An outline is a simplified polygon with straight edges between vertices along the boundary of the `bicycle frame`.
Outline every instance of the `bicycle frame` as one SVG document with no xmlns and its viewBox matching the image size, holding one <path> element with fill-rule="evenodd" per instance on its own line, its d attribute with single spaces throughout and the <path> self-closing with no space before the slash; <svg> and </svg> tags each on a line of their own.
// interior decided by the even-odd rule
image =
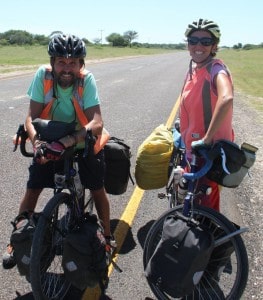
<svg viewBox="0 0 263 300">
<path fill-rule="evenodd" d="M 197 181 L 197 179 L 193 179 L 191 180 L 186 177 L 188 184 L 188 190 L 186 196 L 184 200 L 183 207 L 183 215 L 192 218 L 193 216 L 193 210 L 190 209 L 194 206 L 194 200 L 197 195 L 201 193 L 203 193 L 203 191 L 201 191 L 198 193 L 196 193 Z M 192 154 L 191 160 L 190 166 L 190 174 L 196 174 L 197 168 L 197 155 L 194 151 Z M 185 179 L 185 174 L 183 176 Z"/>
</svg>

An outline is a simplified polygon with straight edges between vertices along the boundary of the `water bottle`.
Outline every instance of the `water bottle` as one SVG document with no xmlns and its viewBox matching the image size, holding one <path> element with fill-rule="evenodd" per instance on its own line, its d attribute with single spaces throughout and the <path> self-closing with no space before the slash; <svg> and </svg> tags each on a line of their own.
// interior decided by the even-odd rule
<svg viewBox="0 0 263 300">
<path fill-rule="evenodd" d="M 74 182 L 77 194 L 79 198 L 82 196 L 83 192 L 83 187 L 81 182 L 80 177 L 78 172 L 76 172 L 76 175 L 74 177 Z"/>
<path fill-rule="evenodd" d="M 177 196 L 178 194 L 178 199 L 179 203 L 183 203 L 187 193 L 188 189 L 188 183 L 186 179 L 182 177 L 181 178 L 179 181 L 178 187 L 178 191 Z"/>
<path fill-rule="evenodd" d="M 181 166 L 177 166 L 174 170 L 174 182 L 175 186 L 178 186 L 180 180 L 184 172 L 184 170 Z"/>
</svg>

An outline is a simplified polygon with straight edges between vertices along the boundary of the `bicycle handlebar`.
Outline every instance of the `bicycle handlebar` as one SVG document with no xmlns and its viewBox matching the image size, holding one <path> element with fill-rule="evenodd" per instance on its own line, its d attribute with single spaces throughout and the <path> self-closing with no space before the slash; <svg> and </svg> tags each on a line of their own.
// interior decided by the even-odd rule
<svg viewBox="0 0 263 300">
<path fill-rule="evenodd" d="M 26 146 L 28 135 L 24 127 L 24 124 L 21 124 L 18 129 L 16 134 L 16 138 L 14 142 L 15 143 L 13 151 L 14 153 L 17 149 L 18 145 L 20 146 L 20 151 L 23 156 L 28 157 L 34 157 L 34 153 L 32 152 L 27 151 Z M 92 153 L 92 151 L 95 141 L 91 131 L 88 131 L 85 140 L 85 145 L 83 153 L 83 157 L 86 157 Z M 64 158 L 72 155 L 72 151 L 74 147 L 71 147 L 67 148 L 62 156 L 62 158 Z"/>
<path fill-rule="evenodd" d="M 34 153 L 32 152 L 28 152 L 26 149 L 26 140 L 22 139 L 21 140 L 20 147 L 20 151 L 23 156 L 28 157 L 34 157 Z"/>
<path fill-rule="evenodd" d="M 206 175 L 207 173 L 211 168 L 213 164 L 213 160 L 208 156 L 208 153 L 210 149 L 203 149 L 205 148 L 198 150 L 198 153 L 205 159 L 205 163 L 203 167 L 198 171 L 193 173 L 184 173 L 183 176 L 185 179 L 193 181 L 194 180 L 196 180 Z"/>
</svg>

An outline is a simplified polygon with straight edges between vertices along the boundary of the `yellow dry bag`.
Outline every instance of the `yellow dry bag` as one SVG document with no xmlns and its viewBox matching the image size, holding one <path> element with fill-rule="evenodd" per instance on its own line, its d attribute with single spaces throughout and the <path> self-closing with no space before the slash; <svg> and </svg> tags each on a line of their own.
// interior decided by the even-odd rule
<svg viewBox="0 0 263 300">
<path fill-rule="evenodd" d="M 156 128 L 154 130 L 151 134 L 140 146 L 137 153 L 135 171 L 135 177 L 137 185 L 142 189 L 146 190 L 162 188 L 167 184 L 168 178 L 168 169 L 173 149 L 173 140 L 172 131 L 165 125 L 161 124 Z"/>
</svg>

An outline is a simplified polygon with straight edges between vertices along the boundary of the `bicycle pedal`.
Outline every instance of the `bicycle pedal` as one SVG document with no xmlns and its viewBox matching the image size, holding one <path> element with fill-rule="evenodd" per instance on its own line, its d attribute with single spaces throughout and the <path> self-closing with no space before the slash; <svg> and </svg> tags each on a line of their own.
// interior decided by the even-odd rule
<svg viewBox="0 0 263 300">
<path fill-rule="evenodd" d="M 124 272 L 122 270 L 117 264 L 114 260 L 114 254 L 107 253 L 108 265 L 112 264 L 113 268 L 120 273 Z"/>
<path fill-rule="evenodd" d="M 164 193 L 158 193 L 158 198 L 160 199 L 164 199 L 166 196 L 166 194 Z"/>
<path fill-rule="evenodd" d="M 114 260 L 111 260 L 111 264 L 113 265 L 114 269 L 120 273 L 124 272 L 122 270 L 117 264 Z"/>
</svg>

